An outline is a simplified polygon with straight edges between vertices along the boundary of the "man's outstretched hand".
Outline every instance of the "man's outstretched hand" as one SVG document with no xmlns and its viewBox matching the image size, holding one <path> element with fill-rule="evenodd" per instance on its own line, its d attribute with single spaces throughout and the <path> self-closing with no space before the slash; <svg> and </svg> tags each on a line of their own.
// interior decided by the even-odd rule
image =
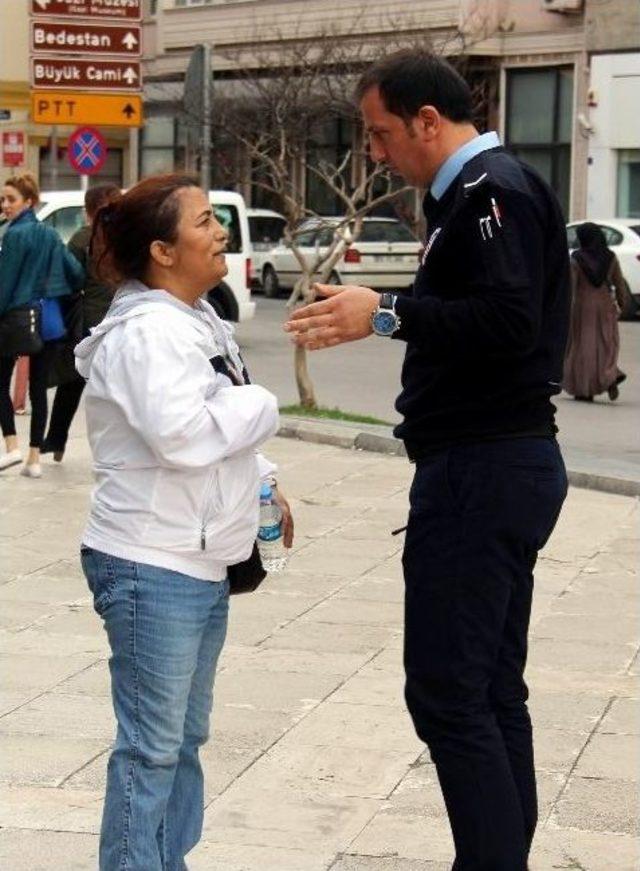
<svg viewBox="0 0 640 871">
<path fill-rule="evenodd" d="M 371 316 L 379 304 L 379 294 L 368 288 L 357 286 L 343 286 L 315 284 L 314 291 L 325 299 L 305 306 L 294 311 L 284 326 L 285 331 L 290 333 L 295 343 L 310 350 L 316 350 L 364 338 L 372 333 Z"/>
</svg>

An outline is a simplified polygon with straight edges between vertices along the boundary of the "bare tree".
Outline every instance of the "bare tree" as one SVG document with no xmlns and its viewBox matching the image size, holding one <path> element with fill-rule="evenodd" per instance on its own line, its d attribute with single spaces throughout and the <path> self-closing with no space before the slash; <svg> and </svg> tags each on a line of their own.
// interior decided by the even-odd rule
<svg viewBox="0 0 640 871">
<path fill-rule="evenodd" d="M 398 187 L 385 168 L 373 164 L 366 155 L 366 145 L 352 95 L 359 74 L 368 62 L 403 47 L 425 46 L 446 54 L 453 50 L 461 57 L 472 29 L 478 39 L 486 34 L 486 25 L 465 26 L 441 39 L 435 46 L 428 32 L 421 27 L 407 28 L 405 20 L 403 36 L 392 19 L 386 23 L 384 39 L 374 46 L 360 38 L 358 15 L 353 20 L 352 33 L 324 31 L 313 36 L 285 39 L 275 32 L 260 45 L 226 52 L 224 58 L 234 75 L 217 79 L 213 110 L 214 128 L 219 154 L 223 154 L 225 145 L 234 158 L 227 168 L 246 178 L 248 172 L 254 187 L 267 192 L 287 219 L 285 238 L 302 271 L 288 300 L 289 309 L 314 300 L 314 282 L 326 283 L 347 249 L 360 237 L 364 216 L 392 202 L 400 203 L 410 187 Z M 294 369 L 301 405 L 310 408 L 317 407 L 315 392 L 308 369 L 305 349 L 294 349 Z M 334 201 L 339 217 L 329 221 L 309 207 L 304 184 L 307 179 Z M 342 123 L 351 133 L 351 145 L 330 153 L 322 144 L 322 134 L 328 125 Z M 323 234 L 326 243 L 309 254 L 298 245 L 298 238 L 309 226 L 309 221 L 332 232 Z"/>
<path fill-rule="evenodd" d="M 287 220 L 285 241 L 299 265 L 300 275 L 288 300 L 289 308 L 314 299 L 314 282 L 326 283 L 345 252 L 359 237 L 365 216 L 408 190 L 395 188 L 388 172 L 368 161 L 351 94 L 357 72 L 363 65 L 357 53 L 338 39 L 336 34 L 325 33 L 312 39 L 296 40 L 284 50 L 267 48 L 254 55 L 252 69 L 245 67 L 230 86 L 218 85 L 218 95 L 214 107 L 216 130 L 246 156 L 253 186 L 268 192 Z M 294 350 L 294 370 L 301 404 L 309 409 L 317 406 L 315 392 L 308 368 L 305 348 Z M 339 217 L 328 222 L 309 206 L 305 191 L 306 178 L 334 202 Z M 320 144 L 322 132 L 329 124 L 343 123 L 351 133 L 352 145 L 330 154 Z M 301 232 L 310 228 L 309 219 L 319 229 L 332 230 L 322 235 L 324 243 L 310 253 L 297 243 Z"/>
</svg>

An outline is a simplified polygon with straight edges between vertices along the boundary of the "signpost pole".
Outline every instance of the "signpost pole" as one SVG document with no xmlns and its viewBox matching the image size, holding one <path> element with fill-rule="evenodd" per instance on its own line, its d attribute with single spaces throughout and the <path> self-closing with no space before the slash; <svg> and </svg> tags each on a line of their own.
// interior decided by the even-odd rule
<svg viewBox="0 0 640 871">
<path fill-rule="evenodd" d="M 52 190 L 57 190 L 58 174 L 58 144 L 57 127 L 55 124 L 51 127 L 49 157 L 49 166 L 50 186 Z"/>
<path fill-rule="evenodd" d="M 201 170 L 201 187 L 206 191 L 210 190 L 211 182 L 211 85 L 212 74 L 211 67 L 211 45 L 206 43 L 203 46 L 203 99 L 202 103 L 203 115 L 202 119 Z"/>
<path fill-rule="evenodd" d="M 129 184 L 132 185 L 136 183 L 139 179 L 139 132 L 137 128 L 130 128 L 129 133 Z"/>
</svg>

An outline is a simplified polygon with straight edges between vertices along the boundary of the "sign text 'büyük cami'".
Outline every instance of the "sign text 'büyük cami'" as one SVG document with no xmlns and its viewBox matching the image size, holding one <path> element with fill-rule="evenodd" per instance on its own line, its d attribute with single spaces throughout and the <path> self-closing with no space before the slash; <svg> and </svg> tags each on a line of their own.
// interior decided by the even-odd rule
<svg viewBox="0 0 640 871">
<path fill-rule="evenodd" d="M 36 88 L 104 90 L 119 91 L 138 91 L 140 87 L 140 64 L 135 61 L 99 60 L 95 61 L 51 59 L 36 58 L 32 60 L 32 85 Z"/>
</svg>

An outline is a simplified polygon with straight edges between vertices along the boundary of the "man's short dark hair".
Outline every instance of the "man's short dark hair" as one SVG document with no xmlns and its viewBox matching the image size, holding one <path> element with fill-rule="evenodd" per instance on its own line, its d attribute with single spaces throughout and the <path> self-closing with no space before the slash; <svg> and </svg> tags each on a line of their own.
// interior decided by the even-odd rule
<svg viewBox="0 0 640 871">
<path fill-rule="evenodd" d="M 84 205 L 88 216 L 94 216 L 101 207 L 120 195 L 120 189 L 115 183 L 105 183 L 87 189 L 84 199 Z"/>
<path fill-rule="evenodd" d="M 374 64 L 363 74 L 356 88 L 356 98 L 359 102 L 371 88 L 377 87 L 387 111 L 402 117 L 406 121 L 416 116 L 422 106 L 432 105 L 446 118 L 455 123 L 473 122 L 473 104 L 471 91 L 466 81 L 447 61 L 427 50 L 406 49 L 396 52 Z"/>
</svg>

